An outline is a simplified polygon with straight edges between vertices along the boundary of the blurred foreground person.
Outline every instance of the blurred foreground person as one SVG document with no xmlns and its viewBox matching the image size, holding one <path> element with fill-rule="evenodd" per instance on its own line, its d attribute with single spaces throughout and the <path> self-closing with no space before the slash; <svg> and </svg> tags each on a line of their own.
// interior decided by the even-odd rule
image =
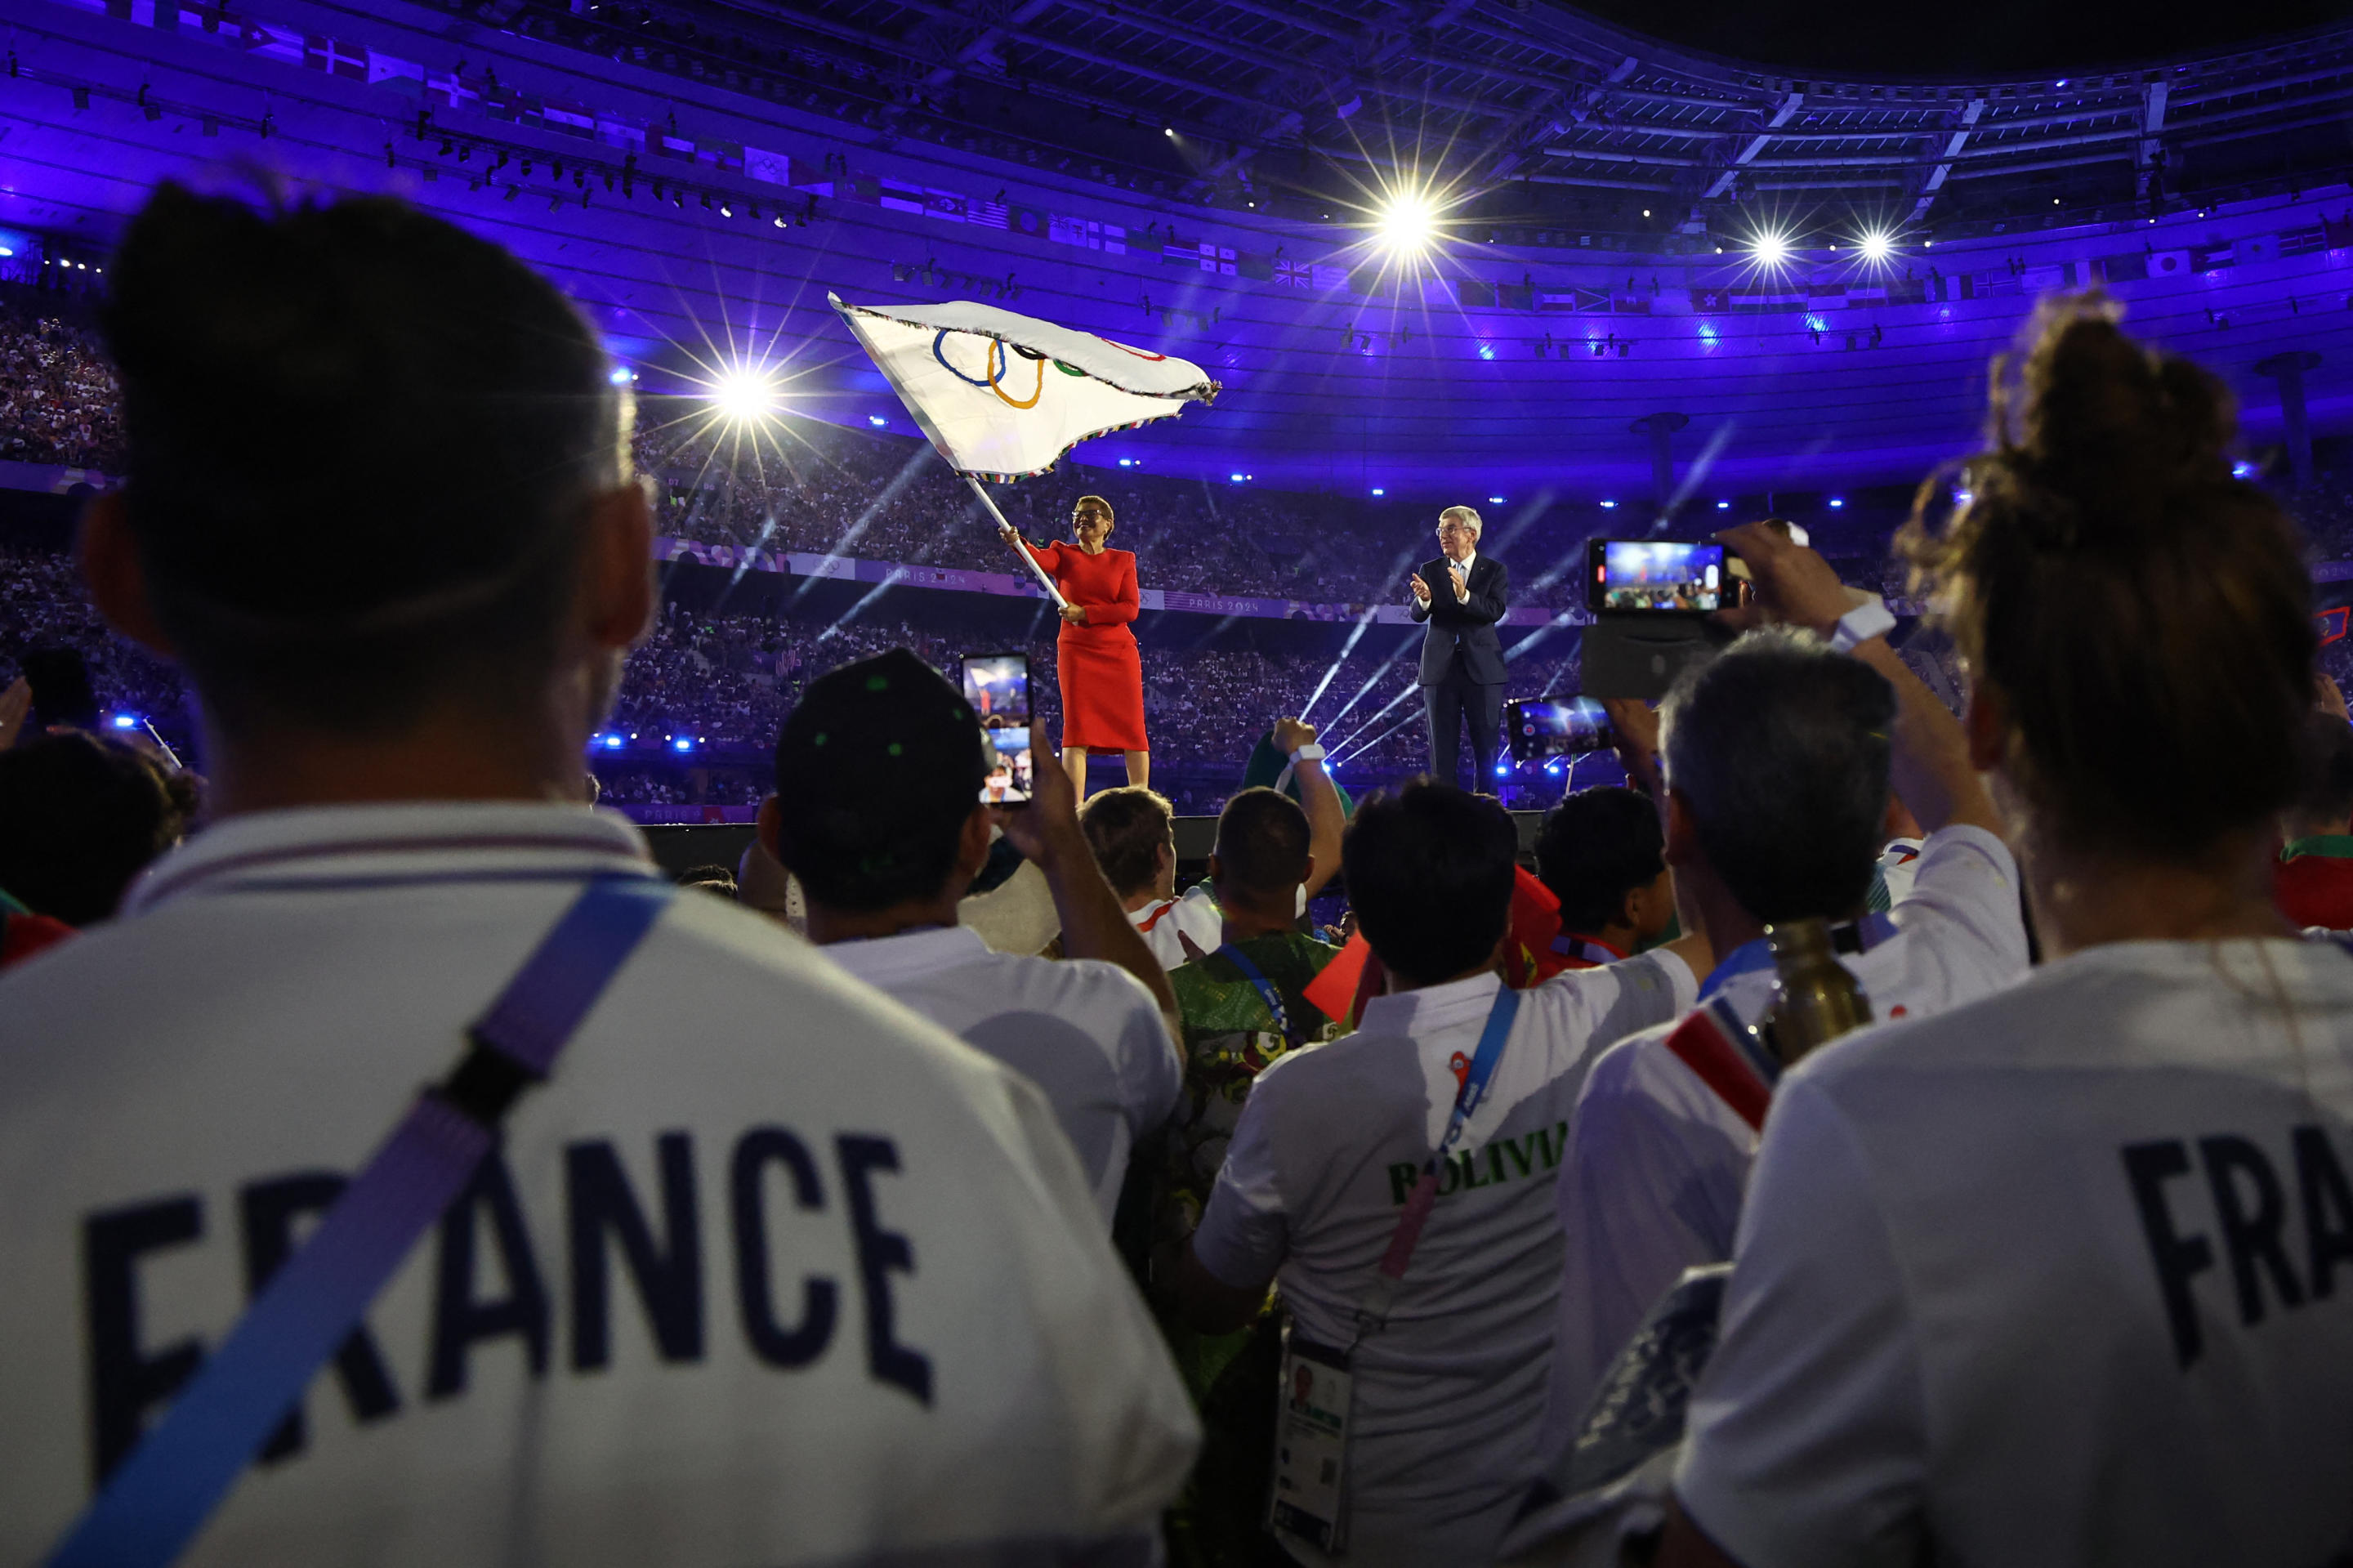
<svg viewBox="0 0 2353 1568">
<path fill-rule="evenodd" d="M 112 915 L 125 889 L 144 867 L 180 842 L 197 810 L 195 781 L 130 745 L 80 731 L 60 731 L 0 754 L 0 885 L 35 911 L 77 927 L 94 924 Z"/>
<path fill-rule="evenodd" d="M 2301 941 L 2271 903 L 2276 817 L 2292 798 L 2314 673 L 2308 579 L 2292 525 L 2257 488 L 2232 478 L 2228 395 L 2210 373 L 2123 336 L 2095 301 L 2049 306 L 2019 378 L 1997 371 L 1992 449 L 1964 470 L 1969 499 L 1938 533 L 1915 523 L 1906 542 L 1968 663 L 1968 746 L 2010 821 L 2047 965 L 2017 987 L 1931 1020 L 1871 1027 L 1810 1054 L 1779 1086 L 1749 1186 L 1715 1355 L 1700 1378 L 1661 1563 L 1803 1568 L 1906 1563 L 2306 1568 L 2346 1560 L 2353 1520 L 2353 959 L 2334 944 Z"/>
<path fill-rule="evenodd" d="M 497 249 L 386 199 L 260 210 L 164 185 L 132 226 L 114 266 L 108 330 L 126 395 L 129 484 L 93 505 L 80 547 L 94 601 L 117 628 L 182 663 L 199 696 L 217 824 L 147 871 L 118 919 L 0 980 L 8 1094 L 0 1103 L 0 1201 L 10 1282 L 0 1297 L 0 1562 L 38 1560 L 180 1396 L 194 1404 L 232 1325 L 326 1209 L 432 1082 L 441 1126 L 498 1126 L 494 1090 L 520 1095 L 490 1151 L 214 1514 L 185 1561 L 225 1564 L 791 1563 L 1143 1554 L 1194 1447 L 1194 1423 L 1151 1323 L 1100 1234 L 1085 1180 L 1038 1090 L 723 901 L 674 894 L 629 824 L 580 806 L 582 756 L 652 605 L 648 498 L 627 467 L 629 408 L 590 329 L 548 284 Z M 586 1007 L 543 1086 L 501 1044 Z M 607 911 L 648 917 L 615 944 Z"/>
</svg>

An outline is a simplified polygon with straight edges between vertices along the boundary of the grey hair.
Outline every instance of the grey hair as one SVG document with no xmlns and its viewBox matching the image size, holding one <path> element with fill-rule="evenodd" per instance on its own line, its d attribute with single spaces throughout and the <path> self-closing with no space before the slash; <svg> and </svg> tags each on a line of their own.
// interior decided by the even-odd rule
<svg viewBox="0 0 2353 1568">
<path fill-rule="evenodd" d="M 1475 539 L 1482 535 L 1482 524 L 1479 513 L 1468 506 L 1456 505 L 1445 509 L 1440 514 L 1439 520 L 1440 525 L 1450 520 L 1457 520 L 1467 525 Z"/>
<path fill-rule="evenodd" d="M 1747 633 L 1715 660 L 1685 672 L 1662 706 L 1662 750 L 1668 788 L 1685 800 L 1708 862 L 1740 906 L 1762 923 L 1809 916 L 1840 919 L 1857 914 L 1868 892 L 1883 837 L 1890 785 L 1895 697 L 1890 683 L 1869 666 L 1833 651 L 1809 632 L 1774 629 Z"/>
</svg>

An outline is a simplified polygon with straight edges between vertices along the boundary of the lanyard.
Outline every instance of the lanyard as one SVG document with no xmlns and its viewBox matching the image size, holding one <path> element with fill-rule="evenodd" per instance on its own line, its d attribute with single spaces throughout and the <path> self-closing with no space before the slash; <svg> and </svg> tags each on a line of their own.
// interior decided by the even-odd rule
<svg viewBox="0 0 2353 1568">
<path fill-rule="evenodd" d="M 1621 960 L 1627 956 L 1604 942 L 1564 932 L 1555 938 L 1550 949 L 1556 955 L 1581 960 L 1597 967 Z"/>
<path fill-rule="evenodd" d="M 1485 1093 L 1502 1054 L 1521 1000 L 1521 993 L 1506 985 L 1498 990 L 1474 1053 L 1467 1062 L 1457 1053 L 1452 1065 L 1460 1075 L 1457 1094 L 1446 1128 L 1404 1205 L 1390 1243 L 1358 1308 L 1356 1323 L 1356 1340 L 1383 1327 L 1437 1197 L 1439 1168 L 1448 1160 Z"/>
<path fill-rule="evenodd" d="M 229 1334 L 116 1470 L 47 1561 L 49 1568 L 150 1568 L 176 1560 L 224 1499 L 256 1450 L 386 1285 L 418 1238 L 461 1193 L 497 1140 L 514 1097 L 553 1071 L 570 1040 L 674 895 L 669 884 L 653 876 L 600 877 L 580 894 L 468 1034 L 470 1049 L 445 1083 L 422 1094 L 298 1251 L 270 1279 Z"/>
<path fill-rule="evenodd" d="M 1222 956 L 1233 963 L 1258 991 L 1271 1015 L 1276 1030 L 1292 1045 L 1299 1043 L 1292 1032 L 1287 1010 L 1279 991 L 1235 943 L 1228 942 L 1216 950 L 1216 956 Z"/>
<path fill-rule="evenodd" d="M 1774 963 L 1768 938 L 1760 938 L 1740 947 L 1716 965 L 1701 985 L 1697 997 L 1704 1002 L 1711 999 L 1728 981 L 1746 974 L 1773 969 Z M 1868 952 L 1899 933 L 1899 927 L 1886 912 L 1873 912 L 1860 919 L 1831 928 L 1833 952 L 1851 955 Z"/>
</svg>

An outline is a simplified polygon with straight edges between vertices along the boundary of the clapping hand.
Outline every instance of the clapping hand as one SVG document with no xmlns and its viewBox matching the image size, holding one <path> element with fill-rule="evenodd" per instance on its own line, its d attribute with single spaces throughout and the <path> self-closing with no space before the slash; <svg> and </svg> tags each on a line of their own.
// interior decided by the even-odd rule
<svg viewBox="0 0 2353 1568">
<path fill-rule="evenodd" d="M 1466 601 L 1467 598 L 1467 583 L 1460 563 L 1449 560 L 1447 567 L 1455 597 L 1459 602 Z"/>
<path fill-rule="evenodd" d="M 1417 572 L 1409 575 L 1409 587 L 1417 604 L 1426 608 L 1431 602 L 1430 585 Z"/>
</svg>

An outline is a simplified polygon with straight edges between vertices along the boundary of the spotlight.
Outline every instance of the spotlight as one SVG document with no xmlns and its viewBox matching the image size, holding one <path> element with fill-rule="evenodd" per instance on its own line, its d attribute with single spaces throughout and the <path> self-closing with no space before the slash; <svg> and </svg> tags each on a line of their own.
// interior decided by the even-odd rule
<svg viewBox="0 0 2353 1568">
<path fill-rule="evenodd" d="M 1861 243 L 1861 252 L 1865 260 L 1874 262 L 1885 260 L 1894 249 L 1894 238 L 1882 230 L 1864 234 Z"/>
<path fill-rule="evenodd" d="M 1768 231 L 1756 237 L 1751 245 L 1751 255 L 1757 262 L 1768 267 L 1778 267 L 1788 260 L 1789 243 L 1785 236 Z"/>
<path fill-rule="evenodd" d="M 1720 511 L 1726 511 L 1730 509 L 1731 503 L 1728 500 L 1720 500 L 1715 503 L 1715 508 Z"/>
<path fill-rule="evenodd" d="M 1122 458 L 1118 460 L 1118 465 L 1124 468 L 1133 466 L 1133 460 L 1129 458 Z"/>
<path fill-rule="evenodd" d="M 869 425 L 878 428 L 886 428 L 889 422 L 887 417 L 879 414 L 869 416 Z"/>
<path fill-rule="evenodd" d="M 111 722 L 114 728 L 126 730 L 137 728 L 139 722 L 136 716 L 129 714 L 117 714 L 112 716 Z"/>
<path fill-rule="evenodd" d="M 1164 135 L 1172 138 L 1176 134 L 1173 126 L 1164 126 Z"/>
<path fill-rule="evenodd" d="M 783 215 L 779 214 L 773 217 L 773 226 L 781 229 L 787 227 L 786 220 Z"/>
<path fill-rule="evenodd" d="M 1833 509 L 1841 509 L 1843 505 L 1842 498 L 1837 497 L 1831 497 L 1828 502 L 1828 505 Z"/>
<path fill-rule="evenodd" d="M 1436 214 L 1426 195 L 1416 190 L 1394 195 L 1377 215 L 1375 228 L 1384 248 L 1401 254 L 1414 254 L 1426 248 L 1436 233 Z"/>
<path fill-rule="evenodd" d="M 1612 499 L 1604 499 L 1599 503 L 1603 509 L 1614 509 L 1618 503 Z"/>
<path fill-rule="evenodd" d="M 2232 471 L 2233 477 L 2242 480 L 2253 479 L 2256 471 L 2255 466 L 2252 461 L 2239 461 L 2232 464 Z"/>
<path fill-rule="evenodd" d="M 1371 490 L 1371 495 L 1375 497 L 1384 497 L 1386 493 L 1384 488 L 1375 488 Z"/>
<path fill-rule="evenodd" d="M 681 736 L 674 738 L 672 744 L 675 750 L 682 753 L 691 751 L 695 743 L 692 737 Z"/>
<path fill-rule="evenodd" d="M 1244 482 L 1246 475 L 1240 472 L 1229 473 L 1229 482 L 1239 484 Z"/>
<path fill-rule="evenodd" d="M 1490 504 L 1500 505 L 1506 503 L 1506 498 L 1500 495 L 1492 495 L 1488 498 Z"/>
<path fill-rule="evenodd" d="M 628 386 L 635 380 L 634 374 L 626 366 L 616 366 L 608 374 L 608 382 L 616 387 Z"/>
<path fill-rule="evenodd" d="M 777 387 L 765 368 L 738 366 L 726 371 L 706 387 L 706 396 L 721 416 L 733 423 L 744 424 L 756 422 L 777 411 Z"/>
</svg>

